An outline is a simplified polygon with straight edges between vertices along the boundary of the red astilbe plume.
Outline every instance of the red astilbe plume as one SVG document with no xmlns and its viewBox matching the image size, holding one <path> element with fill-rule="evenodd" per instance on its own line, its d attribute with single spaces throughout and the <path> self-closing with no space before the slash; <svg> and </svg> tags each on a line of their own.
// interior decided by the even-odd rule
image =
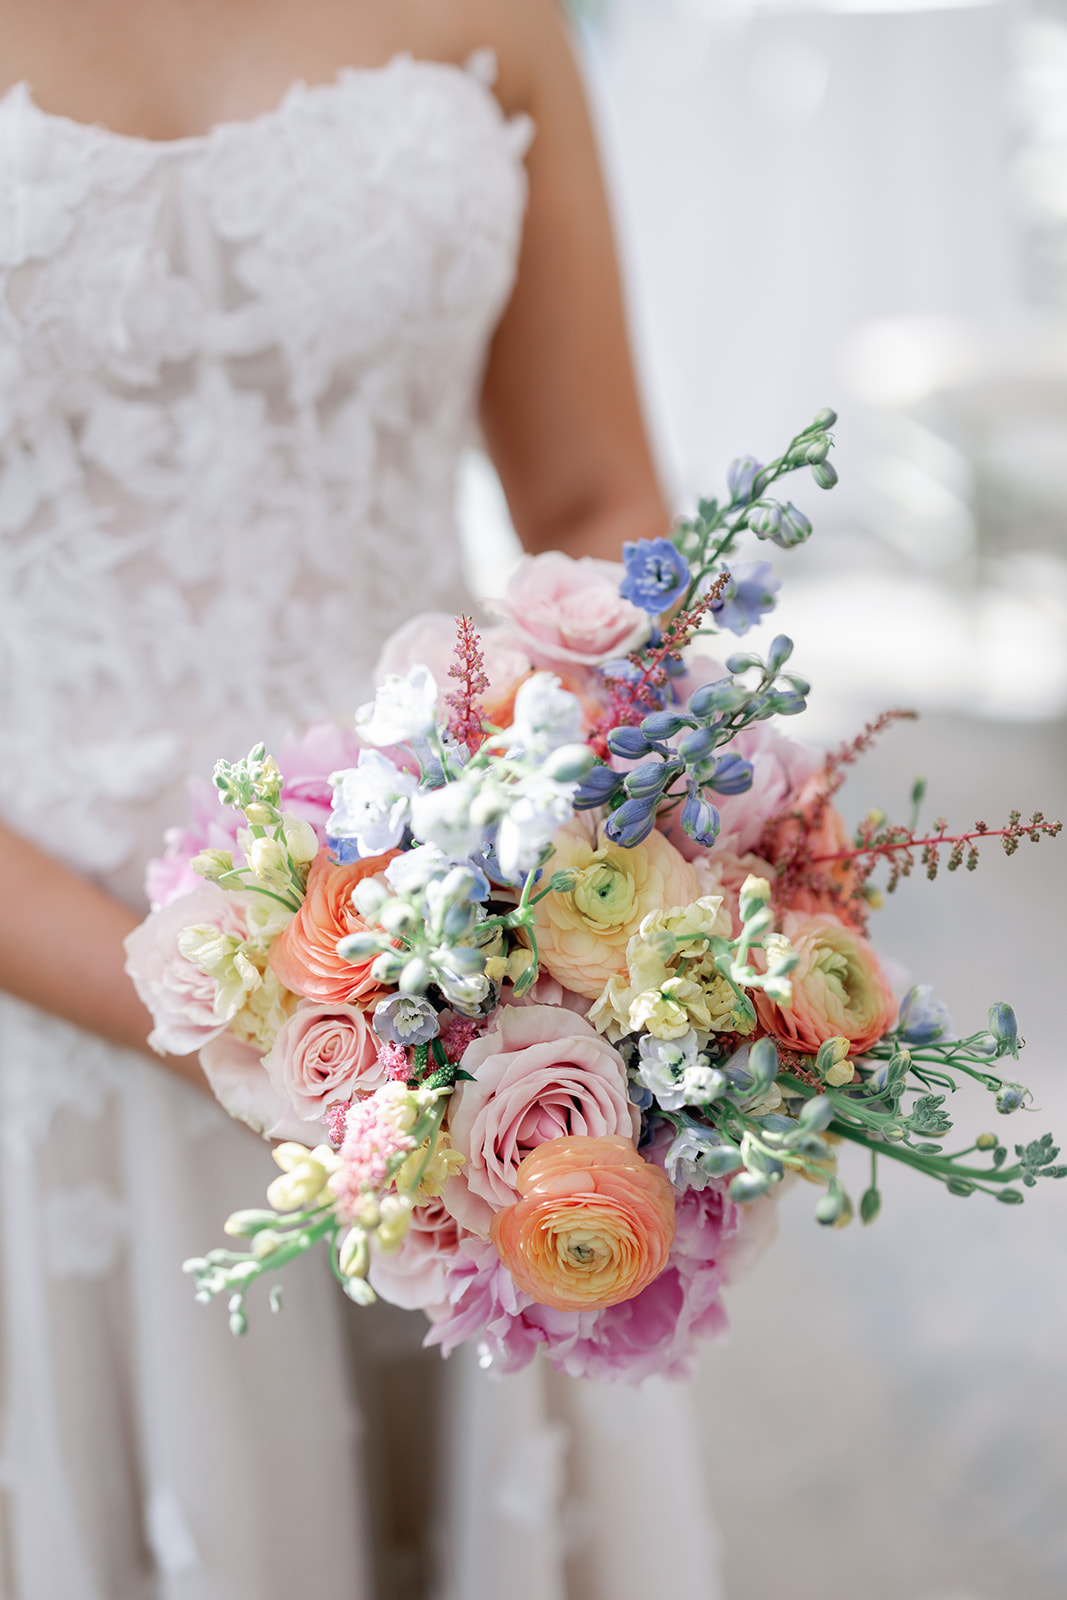
<svg viewBox="0 0 1067 1600">
<path fill-rule="evenodd" d="M 484 660 L 480 637 L 470 617 L 462 615 L 456 619 L 457 635 L 454 651 L 455 659 L 447 674 L 460 681 L 461 687 L 445 697 L 449 710 L 448 730 L 457 743 L 463 743 L 471 756 L 479 749 L 486 734 L 478 699 L 489 687 L 489 680 L 484 670 Z"/>
</svg>

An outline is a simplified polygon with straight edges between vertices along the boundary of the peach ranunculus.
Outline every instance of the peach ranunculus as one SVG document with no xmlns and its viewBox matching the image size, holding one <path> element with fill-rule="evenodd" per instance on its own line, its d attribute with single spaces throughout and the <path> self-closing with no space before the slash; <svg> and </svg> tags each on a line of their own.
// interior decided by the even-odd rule
<svg viewBox="0 0 1067 1600">
<path fill-rule="evenodd" d="M 819 862 L 818 858 L 850 851 L 854 846 L 843 817 L 826 795 L 827 773 L 821 772 L 810 779 L 801 792 L 791 813 L 787 813 L 767 828 L 763 842 L 776 866 L 784 865 L 798 842 L 802 827 L 806 838 L 805 858 L 812 860 L 813 880 L 785 886 L 787 910 L 799 913 L 813 914 L 826 912 L 863 927 L 863 914 L 868 908 L 865 900 L 856 901 L 855 893 L 858 883 L 854 862 Z"/>
<path fill-rule="evenodd" d="M 619 595 L 622 567 L 588 557 L 575 559 L 555 550 L 523 558 L 515 569 L 501 600 L 493 602 L 493 609 L 508 621 L 517 641 L 536 666 L 558 670 L 569 666 L 593 666 L 628 654 L 648 637 L 650 623 L 646 613 Z"/>
<path fill-rule="evenodd" d="M 790 976 L 793 1000 L 788 1008 L 775 1004 L 760 991 L 752 993 L 761 1026 L 788 1048 L 811 1055 L 829 1038 L 843 1037 L 849 1041 L 850 1055 L 860 1055 L 895 1025 L 898 1004 L 871 945 L 861 935 L 828 913 L 805 917 L 790 912 L 784 919 L 783 930 L 799 959 Z"/>
<path fill-rule="evenodd" d="M 568 989 L 595 1001 L 611 977 L 627 973 L 626 947 L 646 914 L 691 905 L 704 892 L 697 872 L 658 830 L 631 850 L 612 843 L 602 831 L 595 845 L 590 822 L 578 817 L 561 828 L 553 838 L 555 852 L 547 869 L 552 873 L 574 871 L 578 878 L 572 891 L 551 893 L 537 904 L 535 930 L 540 960 L 544 968 Z"/>
<path fill-rule="evenodd" d="M 449 670 L 454 661 L 457 632 L 456 617 L 442 612 L 427 612 L 413 617 L 394 632 L 384 644 L 375 668 L 374 677 L 377 684 L 389 673 L 404 677 L 414 665 L 423 664 L 429 667 L 438 685 L 438 708 L 447 717 L 446 696 L 458 686 L 449 679 Z M 507 626 L 478 630 L 489 687 L 479 700 L 489 722 L 504 726 L 510 723 L 515 694 L 519 685 L 532 671 L 531 659 Z"/>
<path fill-rule="evenodd" d="M 389 1080 L 378 1059 L 378 1041 L 364 1012 L 357 1006 L 340 1003 L 326 1004 L 302 999 L 280 1030 L 262 1063 L 274 1087 L 304 1122 L 320 1121 L 329 1103 L 351 1100 L 352 1095 L 370 1092 Z"/>
<path fill-rule="evenodd" d="M 521 1200 L 494 1216 L 490 1237 L 519 1288 L 537 1303 L 564 1311 L 593 1311 L 635 1298 L 666 1267 L 675 1230 L 675 1204 L 672 1186 L 661 1168 L 645 1161 L 624 1137 L 559 1138 L 542 1145 L 522 1162 L 516 1175 Z"/>
<path fill-rule="evenodd" d="M 362 930 L 366 926 L 350 902 L 351 891 L 357 883 L 384 870 L 397 853 L 393 851 L 347 864 L 334 864 L 325 848 L 317 854 L 310 869 L 305 900 L 271 950 L 271 966 L 284 985 L 298 995 L 327 1004 L 358 1002 L 367 1007 L 386 991 L 370 975 L 370 961 L 356 965 L 340 957 L 336 943 L 350 933 Z"/>
<path fill-rule="evenodd" d="M 582 1018 L 560 1007 L 502 1006 L 492 1031 L 471 1042 L 460 1063 L 473 1081 L 461 1081 L 450 1101 L 448 1129 L 453 1146 L 466 1158 L 462 1170 L 446 1183 L 444 1204 L 464 1227 L 485 1234 L 495 1212 L 516 1200 L 516 1171 L 525 1157 L 543 1143 L 568 1135 L 621 1135 L 632 1143 L 639 1132 L 639 1115 L 629 1099 L 625 1067 L 617 1051 Z"/>
</svg>

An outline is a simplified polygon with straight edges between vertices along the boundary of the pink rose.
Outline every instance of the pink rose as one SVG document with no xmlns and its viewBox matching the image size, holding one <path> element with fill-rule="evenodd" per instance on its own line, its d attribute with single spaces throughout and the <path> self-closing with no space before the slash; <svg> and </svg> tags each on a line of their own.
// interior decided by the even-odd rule
<svg viewBox="0 0 1067 1600">
<path fill-rule="evenodd" d="M 320 1121 L 329 1103 L 350 1100 L 356 1093 L 372 1092 L 388 1079 L 378 1060 L 378 1041 L 363 1011 L 351 1004 L 324 1004 L 303 1000 L 279 1030 L 269 1053 L 264 1057 L 263 1066 L 275 1090 L 303 1122 Z"/>
<path fill-rule="evenodd" d="M 574 1135 L 621 1135 L 636 1142 L 640 1117 L 628 1098 L 626 1074 L 621 1057 L 586 1021 L 569 1011 L 543 1006 L 502 1007 L 493 1030 L 470 1043 L 461 1061 L 475 1081 L 462 1083 L 453 1096 L 448 1118 L 452 1144 L 466 1157 L 462 1171 L 447 1182 L 443 1198 L 448 1209 L 465 1228 L 485 1234 L 496 1211 L 520 1199 L 514 1176 L 523 1157 L 550 1139 Z"/>
<path fill-rule="evenodd" d="M 195 1052 L 224 1028 L 214 1011 L 216 982 L 180 954 L 177 940 L 183 929 L 199 923 L 245 939 L 244 908 L 239 899 L 216 886 L 200 882 L 197 888 L 153 912 L 125 938 L 126 968 L 141 999 L 152 1016 L 154 1025 L 148 1039 L 149 1046 L 160 1054 L 186 1055 Z"/>
<path fill-rule="evenodd" d="M 309 1141 L 307 1124 L 297 1115 L 288 1099 L 275 1088 L 265 1070 L 263 1053 L 254 1045 L 239 1039 L 227 1030 L 211 1040 L 201 1049 L 199 1059 L 214 1095 L 227 1113 L 267 1139 L 292 1140 L 304 1144 L 321 1140 Z"/>
<path fill-rule="evenodd" d="M 628 654 L 649 636 L 649 616 L 619 595 L 618 587 L 622 574 L 621 566 L 587 557 L 576 560 L 560 552 L 550 551 L 520 560 L 502 599 L 494 603 L 496 611 L 509 622 L 522 648 L 526 650 L 535 666 L 559 669 L 568 665 L 591 666 Z"/>
<path fill-rule="evenodd" d="M 426 1311 L 428 1315 L 441 1314 L 448 1306 L 447 1274 L 458 1252 L 462 1230 L 438 1197 L 414 1209 L 408 1231 L 398 1249 L 392 1252 L 372 1251 L 369 1278 L 372 1287 L 385 1300 L 404 1309 Z"/>
</svg>

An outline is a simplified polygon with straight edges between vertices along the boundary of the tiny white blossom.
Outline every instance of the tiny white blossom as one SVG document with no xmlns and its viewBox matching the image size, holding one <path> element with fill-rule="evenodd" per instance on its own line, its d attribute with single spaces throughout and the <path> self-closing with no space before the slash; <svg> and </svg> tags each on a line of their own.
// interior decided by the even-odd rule
<svg viewBox="0 0 1067 1600">
<path fill-rule="evenodd" d="M 512 724 L 506 735 L 509 753 L 519 752 L 543 756 L 564 745 L 584 743 L 582 707 L 577 697 L 562 687 L 559 678 L 547 672 L 537 672 L 523 682 L 516 695 Z"/>
<path fill-rule="evenodd" d="M 496 855 L 504 880 L 512 882 L 525 875 L 538 865 L 542 854 L 561 824 L 572 816 L 572 799 L 576 785 L 559 783 L 534 774 L 517 785 L 507 811 L 500 823 L 496 843 Z"/>
<path fill-rule="evenodd" d="M 435 727 L 437 716 L 437 683 L 427 666 L 419 664 L 411 668 L 405 677 L 389 674 L 378 688 L 374 701 L 358 708 L 355 719 L 357 732 L 368 745 L 390 746 L 428 737 Z"/>
<path fill-rule="evenodd" d="M 425 843 L 437 846 L 445 855 L 462 858 L 478 850 L 482 842 L 482 828 L 471 818 L 471 804 L 476 792 L 470 784 L 457 780 L 434 790 L 422 790 L 413 796 L 411 804 L 412 830 L 416 837 Z"/>
</svg>

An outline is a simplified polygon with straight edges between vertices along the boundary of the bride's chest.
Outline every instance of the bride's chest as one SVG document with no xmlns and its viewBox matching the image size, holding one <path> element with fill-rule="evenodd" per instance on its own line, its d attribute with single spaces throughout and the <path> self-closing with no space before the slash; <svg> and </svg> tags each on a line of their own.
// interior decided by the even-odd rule
<svg viewBox="0 0 1067 1600">
<path fill-rule="evenodd" d="M 134 391 L 170 383 L 189 363 L 225 362 L 255 385 L 257 371 L 283 372 L 289 397 L 297 405 L 316 404 L 347 374 L 406 363 L 423 375 L 477 359 L 510 290 L 524 205 L 526 126 L 506 119 L 478 73 L 401 58 L 383 70 L 342 73 L 334 84 L 294 88 L 276 110 L 250 122 L 219 126 L 209 136 L 159 145 L 43 114 L 23 88 L 0 100 L 0 393 L 55 405 L 59 392 L 76 408 L 81 387 L 101 381 Z"/>
</svg>

